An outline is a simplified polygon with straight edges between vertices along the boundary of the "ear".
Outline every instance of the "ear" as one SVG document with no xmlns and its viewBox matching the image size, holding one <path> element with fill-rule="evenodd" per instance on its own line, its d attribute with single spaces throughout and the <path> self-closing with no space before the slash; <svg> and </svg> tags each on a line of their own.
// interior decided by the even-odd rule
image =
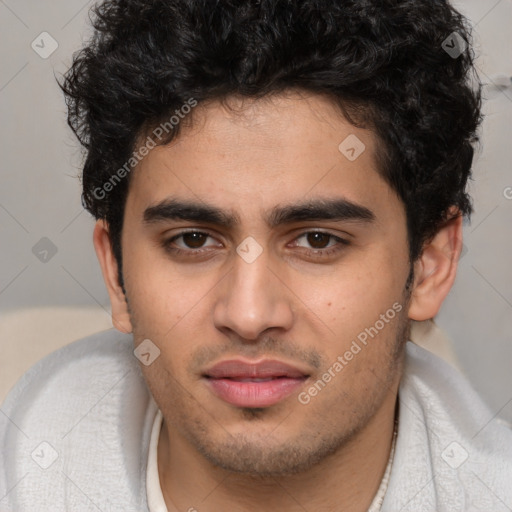
<svg viewBox="0 0 512 512">
<path fill-rule="evenodd" d="M 124 292 L 118 280 L 118 265 L 112 249 L 110 236 L 107 223 L 103 220 L 98 220 L 95 226 L 93 239 L 96 252 L 110 299 L 112 308 L 112 321 L 115 328 L 124 333 L 132 333 L 132 326 L 128 309 L 128 306 Z"/>
<path fill-rule="evenodd" d="M 413 320 L 422 321 L 434 318 L 437 314 L 444 300 L 448 294 L 455 280 L 458 263 L 462 248 L 462 216 L 457 209 L 451 209 L 447 220 L 441 227 L 432 240 L 425 245 L 421 256 L 415 264 L 415 277 L 409 310 L 409 318 Z"/>
</svg>

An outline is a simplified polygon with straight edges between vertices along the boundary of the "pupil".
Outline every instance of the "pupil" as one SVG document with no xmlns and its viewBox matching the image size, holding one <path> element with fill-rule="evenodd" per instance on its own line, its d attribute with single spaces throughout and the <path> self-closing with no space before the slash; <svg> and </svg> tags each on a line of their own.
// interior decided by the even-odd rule
<svg viewBox="0 0 512 512">
<path fill-rule="evenodd" d="M 330 237 L 331 236 L 323 233 L 311 233 L 309 234 L 308 235 L 308 242 L 312 247 L 317 248 L 325 248 L 325 247 L 328 243 Z"/>
<path fill-rule="evenodd" d="M 204 243 L 204 239 L 205 235 L 201 233 L 188 233 L 184 235 L 183 236 L 184 241 L 189 247 L 194 248 L 200 248 Z"/>
</svg>

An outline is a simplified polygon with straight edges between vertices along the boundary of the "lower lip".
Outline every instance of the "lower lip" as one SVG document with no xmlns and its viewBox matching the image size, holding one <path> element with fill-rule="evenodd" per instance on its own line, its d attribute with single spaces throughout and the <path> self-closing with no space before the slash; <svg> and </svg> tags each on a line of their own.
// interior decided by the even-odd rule
<svg viewBox="0 0 512 512">
<path fill-rule="evenodd" d="M 279 402 L 295 392 L 302 386 L 307 377 L 302 378 L 278 378 L 267 381 L 259 382 L 245 382 L 229 379 L 217 379 L 209 378 L 207 381 L 211 387 L 212 391 L 220 398 L 228 403 L 238 407 L 247 407 L 258 408 L 271 406 Z"/>
</svg>

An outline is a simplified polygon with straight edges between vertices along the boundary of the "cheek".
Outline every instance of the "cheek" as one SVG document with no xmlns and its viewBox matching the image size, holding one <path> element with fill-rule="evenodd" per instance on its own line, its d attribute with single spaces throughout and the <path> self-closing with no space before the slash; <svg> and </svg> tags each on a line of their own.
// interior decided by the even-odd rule
<svg viewBox="0 0 512 512">
<path fill-rule="evenodd" d="M 161 257 L 151 259 L 147 252 L 143 250 L 135 250 L 128 253 L 123 263 L 123 268 L 127 293 L 130 300 L 130 307 L 137 320 L 138 324 L 151 331 L 153 335 L 164 336 L 172 329 L 181 324 L 184 318 L 190 316 L 199 304 L 203 301 L 218 280 L 210 273 L 185 273 L 176 268 L 168 261 Z"/>
<path fill-rule="evenodd" d="M 332 388 L 336 388 L 351 377 L 357 378 L 361 385 L 372 387 L 372 372 L 376 372 L 384 380 L 385 374 L 380 372 L 379 367 L 383 368 L 393 359 L 401 316 L 407 307 L 403 302 L 403 288 L 408 272 L 408 266 L 402 263 L 402 268 L 397 263 L 398 258 L 392 258 L 380 253 L 377 257 L 365 262 L 361 260 L 358 265 L 349 266 L 324 279 L 313 281 L 302 278 L 296 281 L 294 290 L 298 296 L 308 297 L 307 290 L 315 289 L 306 303 L 304 321 L 316 324 L 320 328 L 316 332 L 318 347 L 326 357 L 329 366 L 333 365 L 341 355 L 342 359 L 343 371 L 335 373 Z"/>
<path fill-rule="evenodd" d="M 340 266 L 339 271 L 325 276 L 308 276 L 300 275 L 290 276 L 294 292 L 305 304 L 310 311 L 315 314 L 336 332 L 344 331 L 351 325 L 360 326 L 375 322 L 393 303 L 402 299 L 403 286 L 406 276 L 404 269 L 396 268 L 392 264 L 384 265 L 378 258 L 375 262 L 367 264 Z M 378 269 L 374 263 L 379 263 Z"/>
<path fill-rule="evenodd" d="M 305 390 L 300 399 L 302 404 L 307 403 L 314 410 L 331 410 L 341 422 L 345 415 L 355 417 L 375 409 L 377 405 L 390 388 L 400 370 L 399 362 L 402 352 L 401 348 L 402 344 L 404 313 L 397 302 L 384 310 L 383 317 L 377 316 L 366 322 L 361 323 L 361 327 L 353 325 L 340 326 L 339 337 L 333 337 L 330 344 L 325 346 L 326 365 Z"/>
</svg>

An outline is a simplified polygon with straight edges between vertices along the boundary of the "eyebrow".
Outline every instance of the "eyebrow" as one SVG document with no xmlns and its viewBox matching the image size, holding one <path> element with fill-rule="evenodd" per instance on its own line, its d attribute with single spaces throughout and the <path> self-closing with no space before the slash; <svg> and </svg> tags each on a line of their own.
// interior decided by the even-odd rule
<svg viewBox="0 0 512 512">
<path fill-rule="evenodd" d="M 319 199 L 287 205 L 274 207 L 265 217 L 266 224 L 271 228 L 302 221 L 355 221 L 365 223 L 373 223 L 376 219 L 375 213 L 366 207 L 343 198 L 335 199 Z M 151 224 L 173 220 L 180 220 L 204 223 L 221 226 L 230 229 L 240 224 L 240 217 L 236 214 L 205 203 L 169 198 L 159 203 L 149 207 L 144 211 L 143 218 L 145 224 Z"/>
</svg>

